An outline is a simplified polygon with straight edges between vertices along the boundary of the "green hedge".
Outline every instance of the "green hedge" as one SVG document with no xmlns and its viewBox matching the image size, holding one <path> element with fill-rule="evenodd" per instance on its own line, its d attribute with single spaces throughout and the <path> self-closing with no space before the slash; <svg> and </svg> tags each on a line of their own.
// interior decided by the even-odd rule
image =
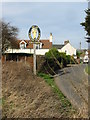
<svg viewBox="0 0 90 120">
<path fill-rule="evenodd" d="M 70 55 L 66 55 L 66 53 L 61 53 L 55 48 L 53 48 L 49 50 L 50 51 L 46 53 L 45 56 L 45 61 L 44 65 L 43 65 L 41 70 L 45 72 L 45 73 L 48 72 L 51 74 L 54 74 L 57 70 L 67 66 L 67 64 L 73 63 L 73 61 Z"/>
</svg>

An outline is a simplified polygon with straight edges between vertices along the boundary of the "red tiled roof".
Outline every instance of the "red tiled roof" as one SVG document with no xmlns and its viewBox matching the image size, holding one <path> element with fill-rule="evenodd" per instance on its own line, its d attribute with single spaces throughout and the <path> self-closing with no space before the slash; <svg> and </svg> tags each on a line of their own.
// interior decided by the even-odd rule
<svg viewBox="0 0 90 120">
<path fill-rule="evenodd" d="M 50 49 L 52 46 L 52 42 L 49 41 L 49 39 L 45 40 L 45 39 L 39 41 L 42 43 L 42 49 Z M 30 43 L 30 40 L 24 40 L 27 44 L 27 48 L 31 48 L 32 50 L 33 46 L 33 43 Z M 19 43 L 23 40 L 17 40 L 18 46 L 19 44 Z"/>
</svg>

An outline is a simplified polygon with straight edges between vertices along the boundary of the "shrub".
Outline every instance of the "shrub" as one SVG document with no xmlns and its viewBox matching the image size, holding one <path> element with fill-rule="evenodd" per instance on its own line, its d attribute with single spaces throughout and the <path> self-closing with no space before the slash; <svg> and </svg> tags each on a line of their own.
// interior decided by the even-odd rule
<svg viewBox="0 0 90 120">
<path fill-rule="evenodd" d="M 53 48 L 49 50 L 50 51 L 45 54 L 46 63 L 46 67 L 48 64 L 50 70 L 50 68 L 54 71 L 55 71 L 61 68 L 66 66 L 67 64 L 67 58 L 65 53 L 61 53 L 55 48 Z"/>
<path fill-rule="evenodd" d="M 70 64 L 71 62 L 71 56 L 69 55 L 65 56 L 67 57 L 67 64 Z"/>
<path fill-rule="evenodd" d="M 58 59 L 60 55 L 59 51 L 55 48 L 53 48 L 49 50 L 50 51 L 45 54 L 45 57 L 47 60 L 54 59 L 54 56 L 57 60 Z"/>
<path fill-rule="evenodd" d="M 69 55 L 65 55 L 67 54 L 62 52 L 61 54 L 56 48 L 53 48 L 49 50 L 45 55 L 45 61 L 42 67 L 41 71 L 45 73 L 55 74 L 56 70 L 57 72 L 59 68 L 60 69 L 67 66 L 67 64 L 74 63 L 74 62 L 71 56 Z"/>
</svg>

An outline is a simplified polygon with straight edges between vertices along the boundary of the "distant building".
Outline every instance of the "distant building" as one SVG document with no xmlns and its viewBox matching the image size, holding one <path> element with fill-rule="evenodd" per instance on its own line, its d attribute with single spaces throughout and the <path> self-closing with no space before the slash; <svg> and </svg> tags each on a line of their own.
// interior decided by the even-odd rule
<svg viewBox="0 0 90 120">
<path fill-rule="evenodd" d="M 22 61 L 26 63 L 30 64 L 31 68 L 33 68 L 33 54 L 34 52 L 33 47 L 33 43 L 29 40 L 17 40 L 18 48 L 19 49 L 15 48 L 17 49 L 9 48 L 7 49 L 2 56 L 2 62 L 9 60 L 12 61 L 12 60 L 15 61 Z M 64 41 L 64 44 L 63 45 L 59 44 L 61 45 L 57 44 L 52 44 L 53 40 L 53 37 L 51 33 L 50 34 L 50 38 L 48 39 L 44 39 L 39 41 L 39 44 L 36 44 L 36 49 L 37 65 L 39 61 L 41 64 L 42 59 L 44 59 L 44 56 L 46 52 L 47 52 L 53 47 L 57 48 L 59 52 L 65 52 L 66 54 L 67 55 L 76 56 L 76 49 L 71 45 L 69 41 Z"/>
<path fill-rule="evenodd" d="M 39 41 L 39 44 L 36 44 L 36 55 L 46 55 L 44 54 L 50 50 L 48 49 L 51 49 L 53 47 L 57 48 L 59 52 L 65 52 L 67 56 L 68 55 L 72 55 L 70 56 L 75 55 L 76 55 L 76 49 L 72 46 L 68 40 L 63 42 L 65 43 L 63 45 L 59 44 L 61 45 L 57 44 L 52 44 L 52 34 L 50 34 L 50 39 L 42 40 Z M 33 43 L 29 40 L 18 40 L 17 43 L 18 41 L 19 49 L 8 49 L 4 52 L 7 53 L 22 53 L 33 54 L 34 50 L 33 52 Z"/>
<path fill-rule="evenodd" d="M 29 40 L 17 40 L 18 48 L 20 49 L 8 49 L 4 52 L 7 53 L 14 53 L 12 54 L 16 53 L 20 53 L 33 54 L 34 50 L 33 49 L 33 43 Z M 40 40 L 38 45 L 37 43 L 36 46 L 36 55 L 45 55 L 45 53 L 49 51 L 50 48 L 51 50 L 52 46 L 52 34 L 50 34 L 50 38 L 45 40 Z"/>
<path fill-rule="evenodd" d="M 76 53 L 76 49 L 70 44 L 69 40 L 63 42 L 65 43 L 61 45 L 56 44 L 58 45 L 54 44 L 53 43 L 53 47 L 57 48 L 59 52 L 65 52 L 67 56 L 68 55 L 72 55 L 70 56 L 74 55 L 75 57 Z"/>
</svg>

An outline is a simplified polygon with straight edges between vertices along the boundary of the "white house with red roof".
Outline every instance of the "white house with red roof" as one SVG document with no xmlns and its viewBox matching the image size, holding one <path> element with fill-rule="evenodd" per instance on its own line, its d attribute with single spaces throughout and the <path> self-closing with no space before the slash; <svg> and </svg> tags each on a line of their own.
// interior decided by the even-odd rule
<svg viewBox="0 0 90 120">
<path fill-rule="evenodd" d="M 51 49 L 53 47 L 57 48 L 59 52 L 65 52 L 67 56 L 68 55 L 72 55 L 70 56 L 75 55 L 76 55 L 76 49 L 70 44 L 69 40 L 63 42 L 65 43 L 61 45 L 62 44 L 52 44 L 53 40 L 52 33 L 50 33 L 50 38 L 48 39 L 40 40 L 38 44 L 36 44 L 36 55 L 46 55 L 44 54 L 50 50 L 48 49 Z M 17 49 L 8 49 L 4 52 L 7 53 L 22 53 L 33 54 L 34 52 L 33 47 L 33 43 L 29 40 L 18 40 L 17 43 L 18 41 L 19 48 Z"/>
</svg>

